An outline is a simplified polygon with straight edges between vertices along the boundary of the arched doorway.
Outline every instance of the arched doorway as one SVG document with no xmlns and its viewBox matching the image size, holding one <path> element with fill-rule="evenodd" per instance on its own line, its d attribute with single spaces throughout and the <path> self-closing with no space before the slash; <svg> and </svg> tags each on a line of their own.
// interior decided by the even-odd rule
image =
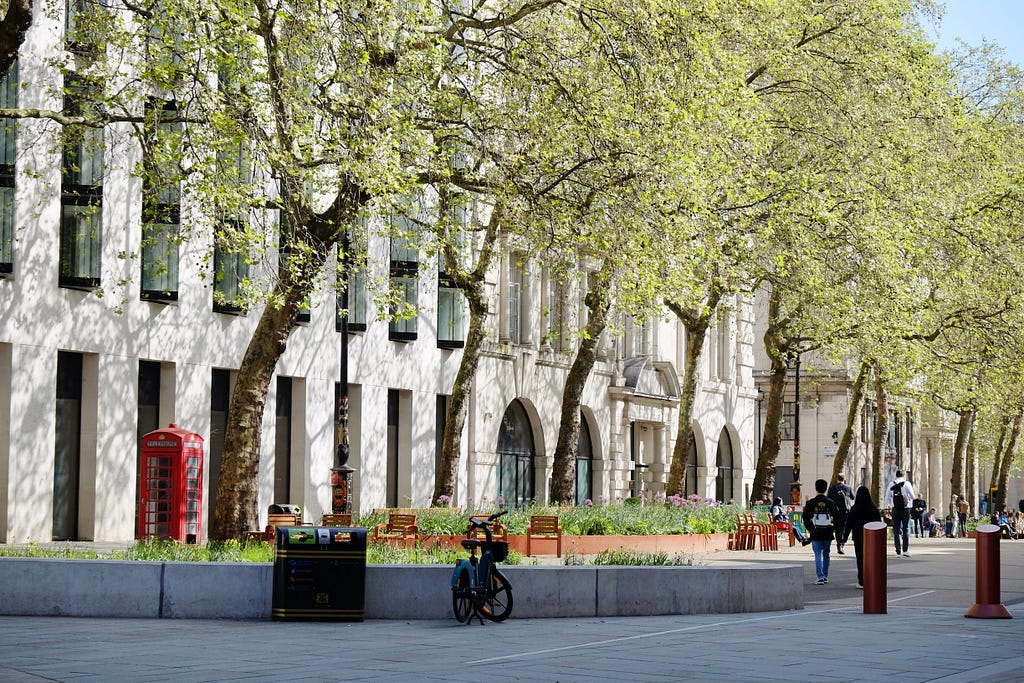
<svg viewBox="0 0 1024 683">
<path fill-rule="evenodd" d="M 717 466 L 716 489 L 716 500 L 726 503 L 735 498 L 734 485 L 734 474 L 733 451 L 730 438 L 727 430 L 723 428 L 719 436 L 716 461 Z"/>
<path fill-rule="evenodd" d="M 697 449 L 695 435 L 691 432 L 689 440 L 689 447 L 687 451 L 687 458 L 685 470 L 685 486 L 684 491 L 687 496 L 697 494 Z"/>
<path fill-rule="evenodd" d="M 534 497 L 534 465 L 535 455 L 533 434 L 525 408 L 517 398 L 508 407 L 503 415 L 499 432 L 497 449 L 498 461 L 497 496 L 509 507 L 520 507 L 533 501 Z"/>
<path fill-rule="evenodd" d="M 576 506 L 583 506 L 587 500 L 592 500 L 592 472 L 593 450 L 589 425 L 585 415 L 581 414 L 581 426 L 579 436 L 576 463 L 575 500 Z"/>
</svg>

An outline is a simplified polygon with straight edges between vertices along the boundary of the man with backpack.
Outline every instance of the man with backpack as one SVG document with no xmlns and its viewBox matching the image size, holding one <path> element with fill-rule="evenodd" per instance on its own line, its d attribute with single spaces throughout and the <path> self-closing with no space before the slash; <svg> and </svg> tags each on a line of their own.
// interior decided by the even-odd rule
<svg viewBox="0 0 1024 683">
<path fill-rule="evenodd" d="M 905 478 L 902 470 L 896 470 L 895 478 L 886 489 L 884 501 L 884 506 L 891 511 L 895 549 L 897 557 L 911 557 L 908 551 L 909 539 L 909 529 L 911 505 L 916 496 L 911 485 Z"/>
<path fill-rule="evenodd" d="M 830 561 L 830 551 L 831 543 L 834 533 L 834 520 L 838 517 L 839 513 L 837 506 L 826 494 L 828 483 L 825 479 L 817 479 L 815 483 L 816 496 L 808 501 L 803 510 L 804 527 L 808 530 L 815 558 L 815 565 L 817 577 L 816 585 L 823 585 L 828 583 L 828 573 Z"/>
<path fill-rule="evenodd" d="M 834 532 L 838 554 L 845 554 L 843 549 L 846 537 L 845 526 L 847 513 L 852 505 L 854 495 L 850 486 L 845 483 L 844 475 L 838 474 L 836 478 L 836 483 L 829 488 L 827 495 L 836 505 L 838 514 L 834 521 Z"/>
</svg>

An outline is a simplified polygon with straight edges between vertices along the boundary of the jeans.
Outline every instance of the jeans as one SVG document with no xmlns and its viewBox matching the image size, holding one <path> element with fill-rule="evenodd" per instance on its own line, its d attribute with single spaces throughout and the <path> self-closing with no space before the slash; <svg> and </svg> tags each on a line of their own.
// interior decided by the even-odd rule
<svg viewBox="0 0 1024 683">
<path fill-rule="evenodd" d="M 816 540 L 812 539 L 811 544 L 814 553 L 815 561 L 815 567 L 818 580 L 827 579 L 829 570 L 830 558 L 831 538 L 824 540 Z"/>
<path fill-rule="evenodd" d="M 893 527 L 893 534 L 895 550 L 898 555 L 907 552 L 909 541 L 909 531 L 910 513 L 909 509 L 893 509 L 892 513 Z"/>
<path fill-rule="evenodd" d="M 841 549 L 845 542 L 845 517 L 837 517 L 834 521 L 834 537 L 837 545 L 837 549 Z"/>
</svg>

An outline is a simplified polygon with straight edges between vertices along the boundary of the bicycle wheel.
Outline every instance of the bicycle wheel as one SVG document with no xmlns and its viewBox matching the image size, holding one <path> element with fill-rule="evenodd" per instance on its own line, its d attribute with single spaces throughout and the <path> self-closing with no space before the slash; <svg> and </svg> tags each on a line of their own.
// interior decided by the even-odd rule
<svg viewBox="0 0 1024 683">
<path fill-rule="evenodd" d="M 456 585 L 452 587 L 452 602 L 454 615 L 458 622 L 463 623 L 467 623 L 471 617 L 472 611 L 472 601 L 469 572 L 464 569 L 460 572 Z"/>
<path fill-rule="evenodd" d="M 495 570 L 491 578 L 491 584 L 488 597 L 484 600 L 483 611 L 484 615 L 491 621 L 498 622 L 505 620 L 511 613 L 513 605 L 513 598 L 510 585 L 505 577 Z"/>
</svg>

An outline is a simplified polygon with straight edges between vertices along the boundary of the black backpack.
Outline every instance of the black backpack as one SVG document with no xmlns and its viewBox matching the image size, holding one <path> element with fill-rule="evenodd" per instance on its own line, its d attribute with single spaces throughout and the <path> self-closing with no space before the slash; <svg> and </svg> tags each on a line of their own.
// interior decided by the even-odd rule
<svg viewBox="0 0 1024 683">
<path fill-rule="evenodd" d="M 892 494 L 892 507 L 895 509 L 905 509 L 907 506 L 906 499 L 904 495 L 904 489 L 902 481 L 893 484 L 891 488 Z"/>
</svg>

